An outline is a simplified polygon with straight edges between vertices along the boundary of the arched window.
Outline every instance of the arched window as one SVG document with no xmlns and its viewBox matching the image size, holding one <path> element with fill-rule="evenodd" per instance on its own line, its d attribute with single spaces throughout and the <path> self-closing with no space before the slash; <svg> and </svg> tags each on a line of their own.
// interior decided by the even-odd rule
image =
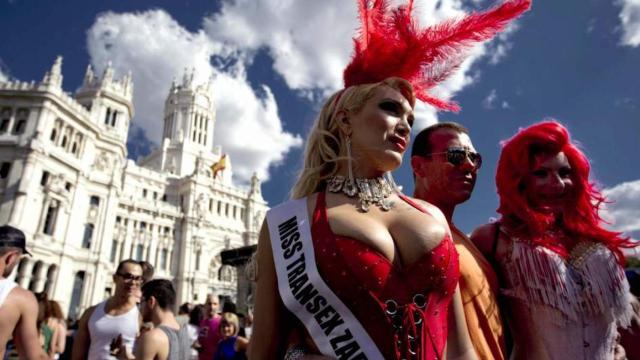
<svg viewBox="0 0 640 360">
<path fill-rule="evenodd" d="M 236 278 L 236 269 L 233 267 L 229 265 L 223 265 L 219 268 L 218 275 L 218 280 L 224 282 L 235 282 Z"/>
<path fill-rule="evenodd" d="M 88 224 L 85 224 L 85 228 L 84 233 L 82 245 L 83 248 L 87 249 L 91 248 L 91 246 L 94 230 L 94 225 L 90 223 L 86 223 Z"/>
<path fill-rule="evenodd" d="M 143 259 L 143 252 L 144 248 L 142 244 L 138 244 L 136 247 L 135 259 L 139 261 L 142 261 Z"/>
<path fill-rule="evenodd" d="M 29 285 L 29 290 L 33 292 L 37 292 L 41 289 L 36 289 L 36 287 L 40 279 L 39 278 L 40 272 L 41 272 L 44 265 L 45 264 L 41 261 L 37 261 L 33 267 L 32 269 L 31 278 Z"/>
<path fill-rule="evenodd" d="M 53 264 L 51 264 L 47 272 L 45 286 L 44 288 L 44 292 L 48 294 L 49 297 L 52 297 L 53 289 L 53 282 L 55 281 L 55 277 L 57 273 L 57 265 Z"/>
<path fill-rule="evenodd" d="M 0 123 L 0 133 L 6 133 L 9 127 L 10 119 L 2 119 Z"/>
<path fill-rule="evenodd" d="M 163 248 L 161 252 L 160 267 L 161 269 L 166 270 L 167 270 L 168 264 L 168 250 L 165 248 Z"/>
<path fill-rule="evenodd" d="M 72 294 L 68 311 L 68 317 L 73 320 L 77 319 L 80 314 L 80 302 L 84 286 L 85 272 L 83 271 L 78 271 L 74 277 Z"/>
<path fill-rule="evenodd" d="M 14 127 L 13 132 L 14 135 L 19 135 L 23 133 L 26 127 L 26 120 L 19 120 Z"/>
<path fill-rule="evenodd" d="M 57 129 L 53 128 L 55 129 L 52 129 L 51 135 L 50 137 L 50 141 L 55 142 L 58 132 L 57 134 Z"/>
</svg>

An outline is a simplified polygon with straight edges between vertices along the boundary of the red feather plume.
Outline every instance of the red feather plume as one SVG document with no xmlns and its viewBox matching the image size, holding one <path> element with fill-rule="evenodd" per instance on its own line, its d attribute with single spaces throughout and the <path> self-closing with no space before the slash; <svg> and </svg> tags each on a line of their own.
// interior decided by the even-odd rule
<svg viewBox="0 0 640 360">
<path fill-rule="evenodd" d="M 343 75 L 345 88 L 354 85 L 378 82 L 390 77 L 398 77 L 408 80 L 413 86 L 417 98 L 442 110 L 458 111 L 459 107 L 456 103 L 436 98 L 427 92 L 446 79 L 459 67 L 466 55 L 466 50 L 475 43 L 490 39 L 502 30 L 511 21 L 530 8 L 532 0 L 509 0 L 487 11 L 479 13 L 474 12 L 460 19 L 452 19 L 421 30 L 412 16 L 413 0 L 394 9 L 389 9 L 388 0 L 359 0 L 359 14 L 361 25 L 359 37 L 354 40 L 354 54 Z"/>
</svg>

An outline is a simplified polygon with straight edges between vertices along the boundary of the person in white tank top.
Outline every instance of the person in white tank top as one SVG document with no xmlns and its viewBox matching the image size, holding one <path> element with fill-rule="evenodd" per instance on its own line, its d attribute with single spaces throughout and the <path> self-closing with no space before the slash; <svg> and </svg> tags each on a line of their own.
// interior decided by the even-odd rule
<svg viewBox="0 0 640 360">
<path fill-rule="evenodd" d="M 170 280 L 162 279 L 156 279 L 145 283 L 142 289 L 141 303 L 140 310 L 144 321 L 148 321 L 153 324 L 153 328 L 145 332 L 137 339 L 133 354 L 125 347 L 123 338 L 118 338 L 114 345 L 118 359 L 130 360 L 141 359 L 172 360 L 186 360 L 190 359 L 192 342 L 189 336 L 188 328 L 179 324 L 173 311 L 176 303 L 176 292 Z"/>
<path fill-rule="evenodd" d="M 8 279 L 23 254 L 30 255 L 26 248 L 26 241 L 24 233 L 20 230 L 11 226 L 5 225 L 0 227 L 0 350 L 0 358 L 4 358 L 7 343 L 12 337 L 17 347 L 20 358 L 33 359 L 48 359 L 41 347 L 38 338 L 38 331 L 36 323 L 38 311 L 38 306 L 35 296 L 29 291 L 18 287 L 16 283 Z"/>
<path fill-rule="evenodd" d="M 143 278 L 143 270 L 139 262 L 132 260 L 124 260 L 118 266 L 116 272 L 113 276 L 115 287 L 114 295 L 103 302 L 87 309 L 81 317 L 73 348 L 72 359 L 76 360 L 87 359 L 92 360 L 115 359 L 111 354 L 111 344 L 120 334 L 126 347 L 131 351 L 140 327 L 141 320 L 137 305 L 137 297 Z"/>
</svg>

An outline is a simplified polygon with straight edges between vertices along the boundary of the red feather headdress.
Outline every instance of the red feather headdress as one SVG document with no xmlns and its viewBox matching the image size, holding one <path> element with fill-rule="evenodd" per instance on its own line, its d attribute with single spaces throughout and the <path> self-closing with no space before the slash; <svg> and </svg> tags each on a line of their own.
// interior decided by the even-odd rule
<svg viewBox="0 0 640 360">
<path fill-rule="evenodd" d="M 498 33 L 512 20 L 530 8 L 531 0 L 508 0 L 488 11 L 479 13 L 474 12 L 460 19 L 452 19 L 424 29 L 420 29 L 411 15 L 413 7 L 413 0 L 394 9 L 389 9 L 388 0 L 358 0 L 360 19 L 362 27 L 358 38 L 354 39 L 355 45 L 354 54 L 351 62 L 344 71 L 343 75 L 345 88 L 354 85 L 379 82 L 390 77 L 399 77 L 411 82 L 417 98 L 442 110 L 459 111 L 458 103 L 443 100 L 430 95 L 428 91 L 451 75 L 460 65 L 465 57 L 465 50 L 475 43 L 489 39 Z"/>
</svg>

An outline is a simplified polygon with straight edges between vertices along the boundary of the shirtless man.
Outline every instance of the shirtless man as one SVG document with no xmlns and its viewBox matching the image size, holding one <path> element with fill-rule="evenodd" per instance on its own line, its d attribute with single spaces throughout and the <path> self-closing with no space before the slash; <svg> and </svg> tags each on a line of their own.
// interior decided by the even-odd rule
<svg viewBox="0 0 640 360">
<path fill-rule="evenodd" d="M 474 188 L 477 172 L 481 165 L 481 158 L 475 150 L 468 134 L 468 130 L 459 124 L 451 122 L 442 122 L 427 128 L 417 135 L 413 143 L 411 162 L 415 178 L 415 188 L 414 197 L 424 200 L 438 207 L 446 217 L 459 255 L 460 267 L 460 287 L 466 322 L 473 346 L 479 359 L 505 359 L 506 355 L 502 322 L 498 309 L 496 297 L 498 286 L 497 277 L 491 266 L 463 232 L 457 229 L 452 219 L 456 206 L 468 200 Z"/>
<path fill-rule="evenodd" d="M 139 262 L 129 259 L 121 262 L 118 266 L 116 272 L 113 276 L 115 287 L 114 295 L 103 302 L 87 309 L 81 317 L 77 334 L 73 345 L 72 360 L 97 360 L 112 359 L 110 346 L 113 339 L 121 335 L 123 342 L 128 350 L 132 351 L 133 344 L 140 327 L 141 320 L 137 305 L 137 299 L 136 294 L 140 292 L 140 287 L 143 280 L 143 269 Z"/>
<path fill-rule="evenodd" d="M 0 349 L 0 358 L 4 358 L 7 341 L 13 337 L 21 358 L 32 359 L 47 359 L 47 356 L 42 349 L 39 342 L 36 323 L 38 311 L 38 306 L 35 296 L 30 292 L 21 288 L 14 282 L 8 279 L 23 254 L 27 254 L 25 236 L 22 231 L 11 226 L 0 226 Z"/>
</svg>

